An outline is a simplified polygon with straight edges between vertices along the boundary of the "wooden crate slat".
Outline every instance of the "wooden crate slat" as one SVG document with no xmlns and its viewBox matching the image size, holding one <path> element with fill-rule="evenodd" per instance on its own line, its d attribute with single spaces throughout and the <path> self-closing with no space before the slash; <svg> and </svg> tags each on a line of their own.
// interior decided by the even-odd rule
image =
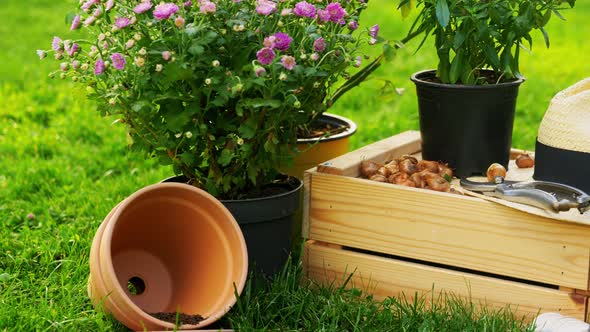
<svg viewBox="0 0 590 332">
<path fill-rule="evenodd" d="M 511 304 L 510 309 L 515 310 L 518 315 L 526 314 L 532 319 L 542 307 L 542 312 L 553 311 L 579 319 L 584 320 L 587 297 L 553 289 L 454 271 L 365 254 L 327 247 L 311 241 L 306 244 L 305 257 L 305 272 L 308 277 L 319 282 L 343 282 L 351 272 L 355 271 L 350 285 L 373 294 L 380 300 L 388 296 L 399 296 L 403 294 L 408 297 L 414 296 L 415 292 L 438 295 L 442 291 L 465 298 L 471 298 L 474 303 L 497 307 L 505 307 Z M 430 293 L 434 284 L 434 293 Z"/>
<path fill-rule="evenodd" d="M 308 238 L 363 249 L 424 260 L 578 289 L 588 289 L 588 272 L 590 268 L 590 227 L 539 217 L 475 198 L 378 183 L 361 179 L 312 172 L 311 200 Z"/>
<path fill-rule="evenodd" d="M 317 172 L 333 174 L 354 177 L 360 176 L 359 165 L 362 160 L 371 160 L 379 162 L 383 162 L 397 155 L 412 154 L 420 151 L 420 133 L 417 131 L 407 131 L 402 133 L 382 140 L 356 150 L 347 154 L 325 162 L 317 166 Z"/>
</svg>

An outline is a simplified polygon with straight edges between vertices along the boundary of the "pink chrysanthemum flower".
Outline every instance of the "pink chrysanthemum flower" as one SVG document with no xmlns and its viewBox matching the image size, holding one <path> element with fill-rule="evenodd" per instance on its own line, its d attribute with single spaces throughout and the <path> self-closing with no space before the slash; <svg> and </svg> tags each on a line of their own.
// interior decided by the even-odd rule
<svg viewBox="0 0 590 332">
<path fill-rule="evenodd" d="M 103 60 L 99 58 L 95 63 L 95 69 L 94 71 L 95 75 L 99 75 L 104 73 L 105 68 L 105 64 Z"/>
<path fill-rule="evenodd" d="M 176 4 L 172 3 L 164 3 L 156 6 L 153 12 L 154 17 L 159 20 L 167 19 L 169 18 L 175 13 L 179 10 L 179 8 Z"/>
<path fill-rule="evenodd" d="M 286 68 L 287 70 L 291 70 L 295 67 L 296 63 L 295 58 L 291 56 L 283 56 L 281 59 L 281 63 L 285 69 Z"/>
<path fill-rule="evenodd" d="M 330 20 L 330 14 L 327 10 L 323 10 L 321 9 L 317 11 L 317 14 L 319 21 L 324 22 L 326 22 Z"/>
<path fill-rule="evenodd" d="M 325 50 L 326 46 L 325 40 L 321 37 L 320 37 L 316 39 L 313 44 L 313 47 L 316 52 L 322 52 Z"/>
<path fill-rule="evenodd" d="M 138 14 L 144 13 L 145 12 L 152 8 L 152 5 L 150 1 L 148 0 L 146 1 L 144 1 L 134 7 L 133 11 Z"/>
<path fill-rule="evenodd" d="M 275 38 L 275 44 L 274 48 L 279 50 L 282 51 L 286 51 L 289 47 L 293 39 L 287 34 L 282 32 L 278 32 L 273 35 Z"/>
<path fill-rule="evenodd" d="M 102 9 L 101 7 L 97 7 L 94 11 L 92 16 L 97 17 L 97 18 L 101 16 L 102 14 Z"/>
<path fill-rule="evenodd" d="M 204 14 L 211 13 L 215 13 L 216 11 L 216 4 L 210 1 L 204 1 L 200 3 L 200 12 Z"/>
<path fill-rule="evenodd" d="M 183 6 L 186 8 L 191 7 L 193 4 L 194 3 L 190 0 L 185 2 L 184 1 Z"/>
<path fill-rule="evenodd" d="M 277 4 L 275 2 L 268 0 L 257 0 L 256 5 L 256 12 L 259 14 L 267 16 L 271 14 L 276 11 Z"/>
<path fill-rule="evenodd" d="M 255 71 L 255 75 L 256 77 L 260 77 L 266 73 L 266 69 L 263 67 L 256 67 Z"/>
<path fill-rule="evenodd" d="M 289 8 L 286 8 L 282 9 L 282 10 L 280 14 L 282 16 L 287 16 L 292 14 L 293 10 L 294 9 Z"/>
<path fill-rule="evenodd" d="M 377 25 L 373 25 L 369 30 L 369 34 L 372 38 L 377 39 L 378 37 L 379 29 L 379 25 L 375 24 Z"/>
<path fill-rule="evenodd" d="M 87 11 L 94 5 L 99 3 L 99 0 L 87 0 L 81 7 L 81 9 L 86 12 Z"/>
<path fill-rule="evenodd" d="M 358 67 L 357 68 L 361 66 L 362 62 L 362 58 L 361 56 L 357 56 L 355 60 L 354 67 Z"/>
<path fill-rule="evenodd" d="M 113 53 L 110 57 L 114 68 L 118 70 L 122 70 L 125 66 L 126 62 L 125 57 L 120 53 Z"/>
<path fill-rule="evenodd" d="M 263 48 L 257 52 L 257 58 L 259 62 L 263 65 L 266 65 L 271 64 L 275 57 L 275 53 L 274 52 L 271 48 L 267 47 Z"/>
<path fill-rule="evenodd" d="M 185 21 L 185 20 L 182 16 L 178 16 L 174 21 L 175 26 L 178 28 L 180 28 L 184 25 Z"/>
<path fill-rule="evenodd" d="M 169 61 L 171 58 L 171 52 L 167 51 L 163 51 L 161 55 L 162 55 L 162 57 L 165 61 Z"/>
<path fill-rule="evenodd" d="M 71 26 L 70 30 L 75 30 L 79 28 L 80 27 L 81 19 L 80 15 L 76 15 L 73 20 Z"/>
<path fill-rule="evenodd" d="M 330 17 L 330 21 L 337 23 L 341 22 L 344 17 L 347 14 L 345 10 L 341 7 L 340 3 L 331 3 L 326 6 L 325 10 L 329 13 Z"/>
<path fill-rule="evenodd" d="M 316 13 L 316 9 L 314 5 L 309 3 L 305 1 L 301 1 L 296 4 L 293 13 L 298 16 L 311 18 L 315 17 Z"/>
<path fill-rule="evenodd" d="M 80 46 L 76 43 L 75 43 L 69 47 L 67 51 L 68 55 L 71 57 L 75 55 L 75 53 L 79 51 L 80 50 Z"/>
<path fill-rule="evenodd" d="M 263 46 L 271 49 L 275 47 L 275 44 L 276 40 L 275 36 L 270 36 L 265 38 L 264 38 L 263 42 Z"/>
<path fill-rule="evenodd" d="M 114 7 L 114 0 L 108 0 L 105 4 L 105 11 L 108 11 Z"/>
<path fill-rule="evenodd" d="M 313 53 L 310 55 L 310 59 L 313 61 L 317 61 L 321 58 L 320 57 L 318 53 Z"/>
<path fill-rule="evenodd" d="M 84 20 L 83 24 L 86 26 L 88 26 L 92 24 L 93 24 L 96 19 L 97 18 L 93 16 L 89 16 L 88 18 Z"/>
<path fill-rule="evenodd" d="M 115 26 L 120 29 L 124 28 L 130 25 L 131 24 L 131 20 L 129 18 L 125 17 L 117 17 L 115 21 Z"/>
<path fill-rule="evenodd" d="M 80 63 L 81 65 L 80 61 L 76 60 L 72 61 L 72 67 L 75 71 L 76 70 L 80 68 Z"/>
<path fill-rule="evenodd" d="M 348 28 L 352 31 L 353 31 L 359 28 L 357 27 L 359 26 L 357 21 L 351 21 L 350 23 L 349 21 Z"/>
<path fill-rule="evenodd" d="M 55 36 L 54 37 L 52 41 L 52 49 L 56 51 L 61 51 L 63 46 L 62 40 L 59 37 Z"/>
</svg>

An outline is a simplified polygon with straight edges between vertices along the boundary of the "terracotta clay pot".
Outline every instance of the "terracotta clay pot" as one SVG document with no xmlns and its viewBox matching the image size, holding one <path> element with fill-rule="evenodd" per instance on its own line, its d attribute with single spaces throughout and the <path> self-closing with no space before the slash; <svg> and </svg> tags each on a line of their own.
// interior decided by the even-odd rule
<svg viewBox="0 0 590 332">
<path fill-rule="evenodd" d="M 154 330 L 173 329 L 175 324 L 154 318 L 148 313 L 169 312 L 179 312 L 191 315 L 200 314 L 204 319 L 195 325 L 182 325 L 180 329 L 196 329 L 213 323 L 225 314 L 236 301 L 234 290 L 241 293 L 247 277 L 248 261 L 245 241 L 239 226 L 231 214 L 217 199 L 200 189 L 181 183 L 160 183 L 143 188 L 123 201 L 111 211 L 100 226 L 94 238 L 90 254 L 90 276 L 88 286 L 88 293 L 94 305 L 103 307 L 124 325 L 134 330 Z"/>
<path fill-rule="evenodd" d="M 297 147 L 300 152 L 294 156 L 293 160 L 291 165 L 282 167 L 282 172 L 289 175 L 302 179 L 305 171 L 316 166 L 325 161 L 333 159 L 348 152 L 350 137 L 357 131 L 357 125 L 351 120 L 347 118 L 333 114 L 325 113 L 318 119 L 318 123 L 331 126 L 333 128 L 346 128 L 342 131 L 326 137 L 308 138 L 301 138 L 297 139 Z"/>
</svg>

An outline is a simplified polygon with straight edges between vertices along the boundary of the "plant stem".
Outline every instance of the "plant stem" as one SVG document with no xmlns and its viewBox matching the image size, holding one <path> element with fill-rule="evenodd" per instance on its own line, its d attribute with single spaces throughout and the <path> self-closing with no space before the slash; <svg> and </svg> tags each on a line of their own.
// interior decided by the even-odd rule
<svg viewBox="0 0 590 332">
<path fill-rule="evenodd" d="M 384 57 L 386 56 L 382 53 L 368 65 L 354 75 L 341 86 L 338 89 L 334 94 L 332 98 L 327 101 L 327 108 L 331 107 L 338 99 L 351 89 L 355 87 L 361 83 L 373 72 L 380 66 Z M 395 49 L 399 49 L 401 44 L 405 44 L 415 37 L 421 34 L 421 31 L 416 31 L 408 35 L 398 43 L 393 44 Z"/>
</svg>

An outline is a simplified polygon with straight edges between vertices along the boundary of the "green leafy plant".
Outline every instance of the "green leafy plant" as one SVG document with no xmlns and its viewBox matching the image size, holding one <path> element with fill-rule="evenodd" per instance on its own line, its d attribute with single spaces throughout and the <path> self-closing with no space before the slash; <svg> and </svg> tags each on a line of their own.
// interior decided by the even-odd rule
<svg viewBox="0 0 590 332">
<path fill-rule="evenodd" d="M 132 147 L 160 160 L 161 164 L 172 164 L 176 173 L 182 173 L 195 185 L 220 198 L 238 198 L 246 192 L 256 192 L 262 185 L 272 182 L 277 173 L 277 168 L 292 156 L 298 133 L 305 132 L 312 122 L 341 96 L 366 78 L 394 48 L 378 36 L 378 26 L 357 31 L 359 15 L 368 4 L 359 0 L 318 3 L 262 0 L 252 1 L 229 0 L 173 1 L 156 5 L 147 0 L 140 2 L 136 0 L 83 0 L 75 14 L 70 15 L 71 28 L 85 30 L 84 38 L 69 41 L 54 37 L 51 50 L 37 52 L 41 58 L 51 54 L 61 62 L 59 70 L 51 74 L 63 79 L 68 78 L 86 85 L 90 96 L 96 100 L 103 115 L 114 116 L 127 127 Z M 366 44 L 384 43 L 386 52 L 353 74 L 368 59 L 359 49 Z"/>
<path fill-rule="evenodd" d="M 519 67 L 520 50 L 529 51 L 533 47 L 532 30 L 540 30 L 544 37 L 546 46 L 549 47 L 549 36 L 544 28 L 553 15 L 564 19 L 559 10 L 569 7 L 573 8 L 576 0 L 400 0 L 400 7 L 405 16 L 414 6 L 421 9 L 410 30 L 409 35 L 423 34 L 422 46 L 428 36 L 433 35 L 439 61 L 437 69 L 437 76 L 443 83 L 460 84 L 481 84 L 496 83 L 522 77 Z M 490 69 L 494 72 L 491 77 L 479 69 Z"/>
</svg>

